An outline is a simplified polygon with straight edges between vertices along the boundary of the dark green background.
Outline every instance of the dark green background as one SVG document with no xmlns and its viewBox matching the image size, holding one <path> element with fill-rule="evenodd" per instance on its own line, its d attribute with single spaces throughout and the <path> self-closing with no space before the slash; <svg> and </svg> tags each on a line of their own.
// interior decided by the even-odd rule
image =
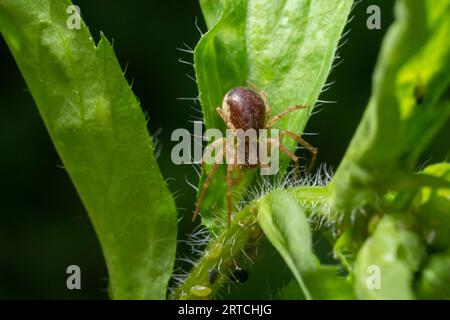
<svg viewBox="0 0 450 320">
<path fill-rule="evenodd" d="M 107 273 L 102 254 L 94 230 L 67 174 L 60 166 L 60 162 L 22 77 L 2 38 L 0 37 L 0 278 L 0 298 L 39 298 L 43 299 L 66 298 L 107 298 Z M 194 24 L 197 16 L 201 30 L 205 28 L 197 0 L 172 0 L 166 1 L 80 0 L 74 2 L 81 7 L 83 17 L 94 36 L 98 37 L 100 29 L 111 39 L 122 66 L 128 65 L 126 74 L 143 108 L 150 116 L 149 128 L 151 133 L 161 130 L 159 137 L 162 150 L 159 163 L 165 177 L 169 179 L 170 189 L 177 194 L 177 204 L 183 217 L 180 229 L 180 238 L 194 227 L 190 221 L 195 195 L 184 179 L 197 182 L 191 166 L 174 166 L 170 160 L 170 134 L 176 128 L 192 128 L 188 121 L 199 115 L 191 108 L 192 102 L 175 99 L 179 97 L 196 97 L 196 85 L 185 74 L 193 74 L 193 68 L 176 61 L 181 57 L 185 60 L 192 61 L 191 55 L 175 50 L 185 43 L 194 47 L 200 35 Z M 348 27 L 352 29 L 340 54 L 344 60 L 328 79 L 336 82 L 321 99 L 338 101 L 320 108 L 322 111 L 313 117 L 307 127 L 307 132 L 321 134 L 306 137 L 312 144 L 320 149 L 319 161 L 336 168 L 346 149 L 370 95 L 371 77 L 382 38 L 392 20 L 392 0 L 361 2 L 352 13 L 355 17 Z M 447 136 L 442 132 L 420 163 L 442 161 L 446 156 Z M 82 270 L 82 291 L 70 291 L 66 289 L 66 267 L 71 264 L 78 264 Z M 366 25 L 366 7 L 371 4 L 379 4 L 382 9 L 382 30 L 367 30 Z"/>
</svg>

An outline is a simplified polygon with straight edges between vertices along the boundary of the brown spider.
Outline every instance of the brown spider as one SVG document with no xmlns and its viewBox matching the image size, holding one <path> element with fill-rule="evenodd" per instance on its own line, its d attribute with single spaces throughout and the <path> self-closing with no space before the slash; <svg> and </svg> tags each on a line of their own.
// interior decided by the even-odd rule
<svg viewBox="0 0 450 320">
<path fill-rule="evenodd" d="M 300 105 L 291 106 L 282 112 L 270 119 L 270 109 L 265 96 L 245 87 L 237 87 L 230 90 L 224 97 L 222 106 L 215 108 L 228 128 L 234 133 L 239 129 L 245 130 L 252 129 L 259 133 L 259 129 L 270 129 L 277 121 L 293 111 L 308 108 L 308 107 Z M 230 161 L 227 166 L 227 176 L 226 180 L 227 186 L 226 199 L 227 203 L 228 225 L 231 225 L 232 207 L 231 195 L 233 183 L 233 175 L 234 169 L 263 167 L 268 165 L 257 159 L 256 164 L 249 160 L 248 148 L 246 144 L 244 164 L 237 164 L 236 161 Z M 222 151 L 215 155 L 214 162 L 202 188 L 192 220 L 194 221 L 200 211 L 201 206 L 212 178 L 226 151 L 227 138 L 221 138 L 213 142 L 205 151 L 205 155 L 208 155 L 208 150 L 223 145 Z M 279 136 L 281 138 L 288 136 L 312 152 L 312 158 L 308 170 L 313 167 L 316 159 L 318 150 L 312 146 L 298 135 L 290 131 L 280 129 Z M 266 138 L 267 144 L 276 144 L 282 152 L 292 159 L 295 165 L 296 172 L 298 169 L 298 157 L 286 147 L 274 139 Z M 205 168 L 205 156 L 202 159 L 202 167 Z M 236 160 L 235 157 L 236 150 L 234 150 L 233 159 Z M 236 135 L 229 137 L 234 139 Z"/>
</svg>

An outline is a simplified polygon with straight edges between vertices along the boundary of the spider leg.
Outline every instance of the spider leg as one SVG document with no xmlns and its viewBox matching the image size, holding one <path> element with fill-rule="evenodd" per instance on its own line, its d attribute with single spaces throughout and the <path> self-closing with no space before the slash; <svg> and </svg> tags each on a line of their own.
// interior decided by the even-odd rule
<svg viewBox="0 0 450 320">
<path fill-rule="evenodd" d="M 284 145 L 280 144 L 280 146 L 279 146 L 281 151 L 291 158 L 294 163 L 294 173 L 296 178 L 299 178 L 299 160 L 297 156 L 286 147 Z"/>
<path fill-rule="evenodd" d="M 233 162 L 227 165 L 227 189 L 226 193 L 227 211 L 227 221 L 228 227 L 229 227 L 231 223 L 232 211 L 232 191 L 233 181 L 232 177 L 234 166 Z"/>
<path fill-rule="evenodd" d="M 221 144 L 223 144 L 223 146 L 221 150 L 223 150 L 226 143 L 226 138 L 221 138 L 216 140 L 205 148 L 204 155 L 202 158 L 201 166 L 204 171 L 206 168 L 206 163 L 205 158 L 207 158 L 211 156 L 212 151 L 216 148 Z"/>
<path fill-rule="evenodd" d="M 271 115 L 271 110 L 267 100 L 267 98 L 264 92 L 261 91 L 260 94 L 264 102 L 264 103 L 266 110 L 265 109 L 266 113 L 266 121 L 268 121 L 270 119 Z"/>
<path fill-rule="evenodd" d="M 233 185 L 239 184 L 242 180 L 244 176 L 244 171 L 242 169 L 241 165 L 236 165 L 238 166 L 234 167 L 238 169 L 238 176 L 234 178 L 233 179 Z"/>
<path fill-rule="evenodd" d="M 296 110 L 305 109 L 309 108 L 311 107 L 300 105 L 296 105 L 288 107 L 285 111 L 284 111 L 275 116 L 267 122 L 267 129 L 271 128 L 277 121 L 284 117 L 288 114 Z"/>
<path fill-rule="evenodd" d="M 215 160 L 210 172 L 207 177 L 204 184 L 203 184 L 200 195 L 196 204 L 196 208 L 194 213 L 193 216 L 192 221 L 195 221 L 196 217 L 199 215 L 201 206 L 203 202 L 208 188 L 212 178 L 216 171 L 217 167 L 221 160 L 223 156 L 224 152 L 222 149 L 216 157 Z M 204 162 L 204 159 L 202 159 L 202 166 Z"/>
<path fill-rule="evenodd" d="M 278 146 L 281 152 L 282 152 L 292 159 L 291 160 L 294 162 L 294 173 L 297 178 L 299 177 L 299 158 L 292 152 L 286 147 L 284 145 L 280 144 L 278 140 L 271 138 L 265 140 L 270 144 L 272 144 L 272 143 Z"/>
<path fill-rule="evenodd" d="M 314 167 L 317 157 L 318 153 L 318 149 L 314 147 L 300 136 L 290 131 L 286 130 L 282 130 L 281 132 L 280 130 L 280 137 L 286 136 L 290 137 L 298 143 L 310 151 L 312 156 L 311 161 L 307 169 L 309 171 Z"/>
</svg>

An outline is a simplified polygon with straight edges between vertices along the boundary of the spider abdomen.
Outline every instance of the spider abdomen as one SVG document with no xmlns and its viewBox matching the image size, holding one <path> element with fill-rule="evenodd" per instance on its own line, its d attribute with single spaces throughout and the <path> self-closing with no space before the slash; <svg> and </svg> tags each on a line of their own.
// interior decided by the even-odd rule
<svg viewBox="0 0 450 320">
<path fill-rule="evenodd" d="M 234 125 L 236 129 L 242 129 L 244 130 L 253 129 L 257 130 L 265 128 L 266 114 L 266 107 L 263 99 L 259 94 L 250 89 L 242 87 L 238 87 L 230 90 L 224 97 L 222 108 L 225 114 L 229 116 L 230 121 Z"/>
</svg>

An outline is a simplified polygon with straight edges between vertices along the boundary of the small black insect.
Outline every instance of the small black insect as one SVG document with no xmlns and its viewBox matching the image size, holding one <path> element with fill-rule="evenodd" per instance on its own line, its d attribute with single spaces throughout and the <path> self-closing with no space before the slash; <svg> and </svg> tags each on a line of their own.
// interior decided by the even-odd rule
<svg viewBox="0 0 450 320">
<path fill-rule="evenodd" d="M 213 268 L 209 270 L 208 275 L 208 280 L 211 285 L 214 284 L 217 279 L 219 274 L 219 270 L 217 268 Z"/>
</svg>

